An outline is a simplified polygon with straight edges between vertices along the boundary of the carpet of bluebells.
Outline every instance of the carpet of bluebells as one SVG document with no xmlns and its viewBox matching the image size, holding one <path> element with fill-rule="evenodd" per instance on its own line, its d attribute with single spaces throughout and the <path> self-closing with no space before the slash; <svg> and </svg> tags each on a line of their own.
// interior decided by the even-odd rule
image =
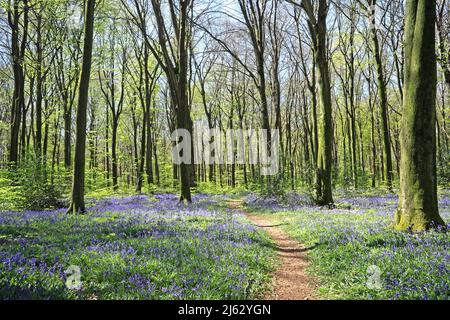
<svg viewBox="0 0 450 320">
<path fill-rule="evenodd" d="M 274 265 L 274 251 L 267 235 L 254 227 L 240 214 L 226 209 L 225 198 L 220 196 L 195 195 L 193 205 L 179 204 L 175 195 L 161 194 L 152 197 L 140 196 L 92 200 L 87 215 L 71 215 L 62 210 L 38 212 L 0 212 L 0 299 L 245 299 L 257 297 L 264 289 Z M 69 266 L 79 266 L 81 270 L 81 287 L 69 290 L 66 285 Z"/>
<path fill-rule="evenodd" d="M 450 235 L 440 230 L 419 234 L 394 232 L 390 227 L 398 202 L 396 195 L 341 197 L 337 200 L 337 209 L 318 208 L 311 205 L 307 198 L 296 194 L 289 194 L 283 201 L 251 195 L 246 198 L 246 205 L 249 210 L 261 212 L 283 223 L 289 234 L 308 247 L 308 253 L 311 260 L 311 272 L 317 277 L 320 284 L 319 292 L 323 297 L 339 299 L 450 299 Z M 450 194 L 441 194 L 439 203 L 440 213 L 450 228 Z"/>
</svg>

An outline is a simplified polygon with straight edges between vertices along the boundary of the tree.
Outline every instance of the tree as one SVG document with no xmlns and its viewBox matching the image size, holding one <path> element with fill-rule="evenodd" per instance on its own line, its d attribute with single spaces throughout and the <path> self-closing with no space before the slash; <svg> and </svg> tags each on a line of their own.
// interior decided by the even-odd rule
<svg viewBox="0 0 450 320">
<path fill-rule="evenodd" d="M 450 35 L 450 28 L 448 25 L 448 19 L 450 15 L 450 11 L 449 4 L 446 0 L 440 0 L 438 5 L 437 25 L 438 34 L 439 42 L 439 47 L 440 57 L 439 61 L 443 70 L 445 80 L 447 87 L 449 97 L 450 95 L 450 49 L 449 51 L 450 41 L 449 37 Z M 447 15 L 447 20 L 445 19 L 445 15 Z"/>
<path fill-rule="evenodd" d="M 266 46 L 267 46 L 265 37 L 266 33 L 265 30 L 267 22 L 268 8 L 268 0 L 239 0 L 239 6 L 243 15 L 246 27 L 250 36 L 256 64 L 256 70 L 257 76 L 254 76 L 256 86 L 259 94 L 260 100 L 262 120 L 262 129 L 267 130 L 267 150 L 271 150 L 271 138 L 270 121 L 267 94 L 267 82 L 265 72 L 265 56 Z M 278 63 L 278 59 L 274 59 L 276 63 Z"/>
<path fill-rule="evenodd" d="M 14 78 L 14 90 L 11 114 L 11 122 L 10 145 L 9 162 L 14 165 L 18 164 L 19 137 L 20 125 L 23 110 L 25 107 L 25 86 L 24 61 L 28 38 L 29 10 L 29 5 L 28 0 L 14 0 L 12 4 L 8 1 L 8 20 L 11 31 L 11 50 Z M 26 122 L 21 125 L 25 126 Z"/>
<path fill-rule="evenodd" d="M 85 5 L 85 34 L 83 52 L 83 58 L 79 90 L 79 94 L 76 123 L 76 139 L 74 163 L 73 182 L 72 188 L 71 203 L 67 212 L 76 212 L 82 213 L 86 211 L 84 199 L 85 187 L 85 159 L 86 139 L 87 117 L 87 109 L 89 92 L 89 88 L 92 60 L 94 24 L 95 0 L 86 0 Z"/>
<path fill-rule="evenodd" d="M 189 22 L 193 4 L 193 0 L 180 0 L 177 5 L 172 1 L 168 1 L 168 9 L 170 13 L 170 23 L 175 33 L 174 37 L 169 39 L 167 33 L 167 22 L 162 12 L 161 0 L 152 0 L 151 2 L 155 16 L 160 53 L 159 53 L 154 45 L 150 45 L 149 47 L 165 73 L 167 77 L 172 99 L 175 103 L 176 107 L 176 119 L 177 129 L 185 129 L 192 133 L 193 124 L 190 115 L 190 109 L 188 95 L 188 79 L 190 46 L 192 29 Z M 181 192 L 180 201 L 192 202 L 191 191 L 191 164 L 182 163 L 180 166 L 181 182 Z"/>
<path fill-rule="evenodd" d="M 62 26 L 54 30 L 60 38 L 60 40 L 56 47 L 56 57 L 54 61 L 55 66 L 53 70 L 63 108 L 64 134 L 64 165 L 67 170 L 72 166 L 72 115 L 80 77 L 80 66 L 79 62 L 82 53 L 81 46 L 82 28 L 71 28 L 69 19 L 65 19 Z M 80 14 L 80 19 L 82 18 Z"/>
<path fill-rule="evenodd" d="M 435 22 L 436 24 L 436 0 L 408 0 L 407 5 L 405 31 L 405 50 L 404 99 L 401 136 L 400 191 L 399 200 L 399 208 L 395 217 L 395 229 L 402 230 L 423 231 L 444 223 L 439 215 L 437 193 L 436 166 L 436 94 L 437 72 Z"/>
<path fill-rule="evenodd" d="M 310 0 L 303 0 L 300 5 L 306 13 L 308 20 L 308 27 L 312 40 L 319 85 L 319 96 L 321 108 L 320 117 L 318 123 L 319 131 L 316 178 L 316 201 L 318 205 L 330 205 L 334 203 L 332 192 L 332 159 L 333 139 L 332 106 L 331 92 L 330 73 L 328 59 L 327 32 L 327 19 L 329 7 L 328 1 L 324 0 L 319 0 L 318 8 L 316 13 L 313 5 Z M 300 6 L 293 1 L 288 1 L 297 6 Z"/>
<path fill-rule="evenodd" d="M 126 75 L 125 75 L 127 60 L 127 52 L 125 44 L 121 44 L 121 68 L 120 91 L 117 90 L 116 85 L 116 72 L 117 74 L 116 65 L 117 60 L 116 43 L 114 37 L 116 37 L 115 32 L 119 31 L 116 27 L 114 20 L 112 23 L 109 42 L 110 42 L 109 52 L 110 56 L 107 62 L 109 65 L 109 71 L 107 66 L 103 72 L 103 77 L 99 70 L 100 87 L 109 108 L 111 112 L 112 118 L 112 167 L 113 189 L 117 191 L 118 189 L 118 166 L 117 141 L 119 122 L 123 109 L 125 93 L 125 87 Z M 117 101 L 116 92 L 120 96 Z M 104 81 L 106 84 L 102 85 Z"/>
<path fill-rule="evenodd" d="M 154 157 L 156 166 L 156 161 L 153 152 L 156 147 L 156 142 L 153 138 L 154 124 L 152 120 L 152 98 L 161 74 L 161 64 L 163 57 L 160 57 L 159 49 L 155 40 L 150 37 L 151 33 L 148 29 L 147 23 L 150 15 L 150 8 L 152 5 L 147 1 L 135 1 L 131 3 L 125 0 L 121 0 L 122 4 L 127 12 L 132 23 L 137 27 L 141 34 L 142 38 L 142 45 L 137 49 L 141 52 L 140 56 L 136 56 L 139 66 L 140 82 L 139 86 L 142 86 L 144 94 L 139 93 L 140 100 L 143 108 L 143 126 L 141 144 L 141 150 L 139 162 L 137 165 L 137 177 L 136 192 L 142 192 L 144 168 L 147 175 L 147 184 L 154 184 L 153 159 Z M 152 54 L 158 63 L 152 66 Z M 160 6 L 159 2 L 155 5 Z"/>
<path fill-rule="evenodd" d="M 356 81 L 356 73 L 357 75 L 356 63 L 360 49 L 356 49 L 355 40 L 357 17 L 354 6 L 350 6 L 347 14 L 342 7 L 341 9 L 342 14 L 348 18 L 350 24 L 349 31 L 347 32 L 343 30 L 343 23 L 340 16 L 337 18 L 339 34 L 338 48 L 343 58 L 345 63 L 339 63 L 339 65 L 344 65 L 343 70 L 337 70 L 336 63 L 332 64 L 342 84 L 341 88 L 343 92 L 345 109 L 348 120 L 349 142 L 350 140 L 349 148 L 351 149 L 350 166 L 355 190 L 358 188 L 358 168 L 357 145 L 357 128 L 356 119 L 357 115 L 356 108 L 356 92 L 357 88 Z"/>
<path fill-rule="evenodd" d="M 393 168 L 392 159 L 391 142 L 389 122 L 387 87 L 385 76 L 382 54 L 382 49 L 379 42 L 378 30 L 375 25 L 375 20 L 370 22 L 374 25 L 369 26 L 371 35 L 372 45 L 373 46 L 372 50 L 375 57 L 377 76 L 377 80 L 380 97 L 380 104 L 382 120 L 385 163 L 385 167 L 386 181 L 388 189 L 392 192 Z M 371 19 L 375 19 L 377 0 L 368 0 L 369 8 L 372 8 Z"/>
<path fill-rule="evenodd" d="M 211 40 L 206 43 L 206 50 L 201 54 L 193 54 L 192 58 L 193 64 L 195 68 L 196 78 L 196 86 L 198 91 L 201 96 L 202 103 L 203 107 L 203 111 L 206 117 L 208 123 L 209 129 L 213 129 L 214 125 L 213 120 L 214 104 L 208 103 L 206 87 L 208 78 L 212 72 L 213 68 L 216 64 L 218 59 L 217 49 L 211 46 Z M 214 164 L 209 164 L 209 181 L 212 182 L 214 181 Z M 201 59 L 197 58 L 201 55 Z M 210 143 L 214 143 L 211 140 Z"/>
</svg>

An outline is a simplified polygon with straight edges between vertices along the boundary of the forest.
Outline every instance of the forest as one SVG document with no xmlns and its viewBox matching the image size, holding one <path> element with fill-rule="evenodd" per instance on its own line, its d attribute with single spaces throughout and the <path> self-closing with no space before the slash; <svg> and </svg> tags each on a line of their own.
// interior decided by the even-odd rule
<svg viewBox="0 0 450 320">
<path fill-rule="evenodd" d="M 447 300 L 450 296 L 449 237 L 450 209 L 450 0 L 0 0 L 0 299 L 40 299 L 253 300 L 404 299 Z"/>
</svg>

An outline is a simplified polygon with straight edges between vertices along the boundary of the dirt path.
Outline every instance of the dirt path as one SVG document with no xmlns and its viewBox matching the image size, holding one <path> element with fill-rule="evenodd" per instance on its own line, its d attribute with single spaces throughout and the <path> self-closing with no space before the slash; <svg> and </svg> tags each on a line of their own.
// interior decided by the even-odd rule
<svg viewBox="0 0 450 320">
<path fill-rule="evenodd" d="M 292 239 L 283 231 L 279 225 L 274 225 L 272 220 L 256 215 L 254 215 L 244 212 L 250 221 L 259 227 L 264 228 L 275 242 L 277 254 L 281 262 L 281 264 L 274 274 L 274 287 L 273 291 L 266 294 L 264 299 L 269 300 L 315 300 L 313 280 L 306 274 L 306 269 L 309 265 L 306 255 L 306 249 L 296 241 Z M 232 201 L 229 206 L 233 209 L 242 211 L 241 206 L 242 202 L 238 201 Z"/>
</svg>

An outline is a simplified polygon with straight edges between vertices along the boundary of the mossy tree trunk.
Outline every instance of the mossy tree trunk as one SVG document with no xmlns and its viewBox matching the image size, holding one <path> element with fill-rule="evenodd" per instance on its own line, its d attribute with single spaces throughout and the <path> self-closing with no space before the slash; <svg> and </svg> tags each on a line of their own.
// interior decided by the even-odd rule
<svg viewBox="0 0 450 320">
<path fill-rule="evenodd" d="M 405 32 L 405 81 L 401 137 L 400 189 L 399 206 L 395 219 L 395 229 L 400 230 L 422 231 L 444 223 L 439 215 L 437 193 L 436 168 L 436 85 L 437 81 L 436 38 L 435 26 L 436 18 L 436 0 L 407 0 L 407 6 Z"/>
<path fill-rule="evenodd" d="M 306 0 L 302 2 L 302 7 L 305 11 L 308 17 L 308 25 L 313 41 L 313 48 L 316 66 L 318 71 L 319 94 L 321 107 L 318 125 L 317 171 L 316 174 L 316 190 L 317 204 L 324 206 L 333 204 L 332 187 L 332 161 L 333 137 L 332 108 L 330 74 L 327 52 L 327 20 L 329 4 L 326 0 L 320 0 L 318 6 L 317 18 L 314 12 L 314 7 L 310 0 Z"/>
<path fill-rule="evenodd" d="M 94 22 L 95 0 L 87 0 L 86 7 L 84 50 L 82 67 L 81 80 L 79 90 L 79 97 L 76 122 L 76 139 L 74 167 L 72 193 L 70 206 L 67 212 L 74 212 L 81 213 L 85 212 L 84 191 L 85 193 L 85 161 L 86 139 L 87 107 L 88 102 L 89 86 L 91 69 L 94 26 Z"/>
</svg>

